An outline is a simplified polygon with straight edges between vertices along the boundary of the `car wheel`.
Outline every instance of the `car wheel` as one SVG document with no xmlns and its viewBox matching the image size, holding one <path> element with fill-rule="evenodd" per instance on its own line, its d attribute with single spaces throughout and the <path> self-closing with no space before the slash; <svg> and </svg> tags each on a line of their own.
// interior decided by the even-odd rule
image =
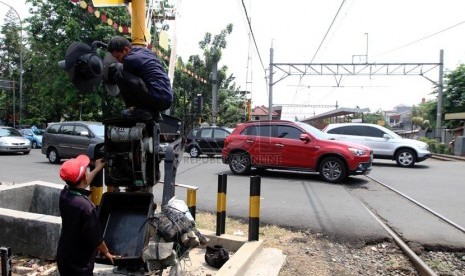
<svg viewBox="0 0 465 276">
<path fill-rule="evenodd" d="M 35 141 L 33 141 L 31 145 L 32 148 L 35 149 L 37 148 L 37 142 Z"/>
<path fill-rule="evenodd" d="M 200 155 L 200 151 L 196 146 L 192 146 L 189 152 L 189 153 L 192 158 L 198 158 Z"/>
<path fill-rule="evenodd" d="M 415 154 L 412 150 L 408 149 L 402 149 L 397 152 L 396 157 L 395 159 L 399 167 L 413 167 L 415 163 Z"/>
<path fill-rule="evenodd" d="M 234 174 L 239 175 L 244 175 L 249 173 L 251 169 L 251 160 L 250 156 L 246 153 L 235 153 L 231 155 L 230 156 L 229 161 L 229 165 L 230 169 Z"/>
<path fill-rule="evenodd" d="M 320 176 L 326 181 L 332 183 L 337 183 L 341 181 L 347 177 L 347 170 L 344 163 L 340 158 L 334 157 L 327 157 L 321 162 L 319 170 Z"/>
<path fill-rule="evenodd" d="M 52 148 L 48 150 L 48 154 L 47 154 L 49 162 L 55 164 L 60 162 L 60 158 L 56 149 L 54 148 Z"/>
</svg>

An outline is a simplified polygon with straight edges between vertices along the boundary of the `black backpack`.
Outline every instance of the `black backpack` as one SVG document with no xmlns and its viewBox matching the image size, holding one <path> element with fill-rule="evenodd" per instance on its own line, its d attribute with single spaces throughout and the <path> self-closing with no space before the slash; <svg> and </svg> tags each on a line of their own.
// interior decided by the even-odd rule
<svg viewBox="0 0 465 276">
<path fill-rule="evenodd" d="M 220 245 L 219 245 L 212 246 L 208 246 L 206 247 L 205 260 L 207 264 L 213 267 L 217 268 L 221 268 L 225 262 L 226 263 L 229 259 L 229 255 L 228 251 Z"/>
</svg>

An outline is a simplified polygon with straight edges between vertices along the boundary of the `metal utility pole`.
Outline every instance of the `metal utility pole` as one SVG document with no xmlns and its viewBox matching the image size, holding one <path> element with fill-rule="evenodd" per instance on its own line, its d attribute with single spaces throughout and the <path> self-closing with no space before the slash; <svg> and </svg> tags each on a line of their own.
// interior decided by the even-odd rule
<svg viewBox="0 0 465 276">
<path fill-rule="evenodd" d="M 217 72 L 217 68 L 218 62 L 216 61 L 214 61 L 212 65 L 212 79 L 211 77 L 212 85 L 212 126 L 216 126 L 217 112 L 217 95 L 218 87 Z"/>
<path fill-rule="evenodd" d="M 146 19 L 145 15 L 146 11 L 146 1 L 137 0 L 131 2 L 132 7 L 131 20 L 131 27 L 132 31 L 131 35 L 132 43 L 135 46 L 142 47 L 146 47 L 148 43 L 146 37 L 147 33 L 146 24 Z"/>
<path fill-rule="evenodd" d="M 19 123 L 21 126 L 22 120 L 22 102 L 23 82 L 23 65 L 22 50 L 23 46 L 22 39 L 22 22 L 21 18 L 19 14 L 13 7 L 6 3 L 0 0 L 0 4 L 1 3 L 7 6 L 15 12 L 19 20 L 20 24 L 20 47 L 19 51 L 20 59 L 20 72 L 19 91 Z"/>
<path fill-rule="evenodd" d="M 439 72 L 438 91 L 437 111 L 436 129 L 440 129 L 442 125 L 442 111 L 443 91 L 443 70 L 444 52 L 442 48 L 440 51 L 440 59 Z"/>
<path fill-rule="evenodd" d="M 269 95 L 268 118 L 270 120 L 272 120 L 272 116 L 273 98 L 273 56 L 274 50 L 271 46 L 270 50 L 270 54 L 269 79 Z"/>
</svg>

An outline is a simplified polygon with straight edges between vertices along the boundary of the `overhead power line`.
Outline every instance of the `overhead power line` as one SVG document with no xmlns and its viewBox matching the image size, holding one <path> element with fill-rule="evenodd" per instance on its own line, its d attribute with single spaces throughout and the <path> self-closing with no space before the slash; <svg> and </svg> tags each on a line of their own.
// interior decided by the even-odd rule
<svg viewBox="0 0 465 276">
<path fill-rule="evenodd" d="M 259 58 L 261 64 L 264 71 L 266 71 L 266 69 L 264 65 L 263 61 L 261 57 L 260 52 L 258 48 L 257 44 L 252 28 L 249 16 L 245 5 L 244 0 L 242 0 L 242 5 L 245 13 L 249 28 L 254 44 Z"/>
<path fill-rule="evenodd" d="M 345 3 L 345 0 L 343 0 L 340 5 L 333 19 L 324 36 L 319 45 L 310 62 L 310 63 L 314 63 L 313 62 L 327 37 L 330 31 L 340 12 L 342 8 Z M 303 75 L 302 75 L 299 80 L 298 86 L 300 86 L 302 81 Z M 293 100 L 294 101 L 297 91 L 297 89 L 294 95 Z"/>
<path fill-rule="evenodd" d="M 462 21 L 458 23 L 446 28 L 424 37 L 398 47 L 382 53 L 377 56 L 379 56 L 392 52 L 396 51 L 403 48 L 407 47 L 411 45 L 427 39 L 437 35 L 451 29 L 461 25 L 465 23 L 465 21 Z"/>
<path fill-rule="evenodd" d="M 318 47 L 310 62 L 310 63 L 314 63 L 313 62 L 322 46 L 325 40 L 338 16 L 342 8 L 345 3 L 345 0 L 343 0 L 337 12 L 333 18 L 333 19 L 325 34 Z"/>
</svg>

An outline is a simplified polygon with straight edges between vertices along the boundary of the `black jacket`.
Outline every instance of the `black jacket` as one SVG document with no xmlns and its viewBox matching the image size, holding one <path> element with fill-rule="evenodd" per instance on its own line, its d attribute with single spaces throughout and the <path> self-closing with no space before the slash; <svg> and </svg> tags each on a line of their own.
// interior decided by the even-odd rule
<svg viewBox="0 0 465 276">
<path fill-rule="evenodd" d="M 60 275 L 93 275 L 94 264 L 97 251 L 97 247 L 103 240 L 103 236 L 100 225 L 98 220 L 97 211 L 94 205 L 87 197 L 91 192 L 66 185 L 60 195 L 59 207 L 62 220 L 61 236 L 58 243 L 57 254 L 57 263 Z"/>
</svg>

